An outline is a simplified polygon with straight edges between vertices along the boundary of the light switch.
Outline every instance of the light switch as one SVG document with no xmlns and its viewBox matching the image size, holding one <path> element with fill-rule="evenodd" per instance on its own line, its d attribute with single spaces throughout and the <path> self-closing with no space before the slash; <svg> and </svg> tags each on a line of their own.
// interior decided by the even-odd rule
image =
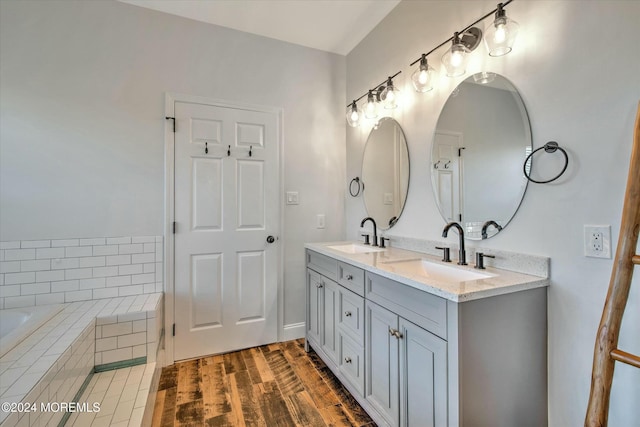
<svg viewBox="0 0 640 427">
<path fill-rule="evenodd" d="M 393 194 L 391 193 L 384 193 L 383 200 L 384 198 L 384 203 L 385 205 L 389 205 L 393 204 Z"/>
<path fill-rule="evenodd" d="M 323 214 L 319 214 L 317 215 L 317 219 L 316 228 L 319 229 L 324 229 L 325 227 L 325 215 Z"/>
<path fill-rule="evenodd" d="M 299 204 L 299 199 L 298 192 L 290 191 L 286 193 L 286 204 L 289 205 L 295 205 Z"/>
</svg>

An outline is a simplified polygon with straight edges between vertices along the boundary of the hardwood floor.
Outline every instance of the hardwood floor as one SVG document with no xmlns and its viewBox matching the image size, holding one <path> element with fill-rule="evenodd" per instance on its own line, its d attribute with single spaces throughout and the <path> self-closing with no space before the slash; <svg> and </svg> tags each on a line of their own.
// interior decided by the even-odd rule
<svg viewBox="0 0 640 427">
<path fill-rule="evenodd" d="M 354 427 L 376 427 L 374 423 L 313 350 L 308 353 L 304 352 L 304 340 L 301 339 L 178 363 L 163 369 L 153 415 L 153 426 L 165 427 L 172 426 L 219 426 L 238 427 L 247 426 Z"/>
</svg>

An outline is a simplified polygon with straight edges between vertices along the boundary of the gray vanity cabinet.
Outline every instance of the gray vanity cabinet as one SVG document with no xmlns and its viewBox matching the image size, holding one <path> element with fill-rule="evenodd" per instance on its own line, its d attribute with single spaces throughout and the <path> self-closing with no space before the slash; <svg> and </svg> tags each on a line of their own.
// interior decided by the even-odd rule
<svg viewBox="0 0 640 427">
<path fill-rule="evenodd" d="M 380 414 L 390 426 L 415 427 L 428 427 L 447 426 L 447 345 L 445 341 L 394 313 L 372 302 L 366 301 L 366 399 Z"/>
<path fill-rule="evenodd" d="M 338 284 L 312 270 L 307 269 L 307 320 L 306 329 L 307 337 L 321 348 L 332 361 L 336 364 L 338 353 L 338 337 L 336 332 L 336 328 L 338 301 Z"/>
</svg>

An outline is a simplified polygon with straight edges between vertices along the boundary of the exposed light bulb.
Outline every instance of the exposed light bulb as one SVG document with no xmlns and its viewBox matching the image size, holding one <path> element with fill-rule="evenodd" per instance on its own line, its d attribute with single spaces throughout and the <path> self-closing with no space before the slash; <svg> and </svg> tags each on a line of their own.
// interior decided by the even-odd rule
<svg viewBox="0 0 640 427">
<path fill-rule="evenodd" d="M 493 38 L 496 44 L 497 43 L 503 43 L 506 39 L 506 29 L 504 24 L 503 22 L 501 23 L 497 23 L 495 26 L 496 30 Z"/>
<path fill-rule="evenodd" d="M 433 76 L 435 72 L 434 67 L 429 66 L 427 61 L 426 54 L 423 54 L 421 58 L 418 66 L 411 76 L 414 89 L 418 92 L 423 93 L 429 91 L 433 89 Z"/>
<path fill-rule="evenodd" d="M 351 117 L 350 115 L 352 121 L 358 121 L 359 117 L 357 110 L 353 110 L 351 113 Z"/>
<path fill-rule="evenodd" d="M 462 53 L 458 51 L 452 51 L 451 58 L 451 62 L 450 60 L 451 65 L 455 67 L 459 67 L 462 63 L 464 58 Z"/>
<path fill-rule="evenodd" d="M 418 76 L 418 81 L 420 84 L 424 84 L 426 83 L 428 79 L 428 75 L 427 70 L 420 70 Z"/>
<path fill-rule="evenodd" d="M 452 46 L 442 57 L 442 62 L 447 71 L 447 76 L 452 77 L 463 75 L 466 71 L 466 64 L 468 60 L 469 49 L 460 41 L 459 33 L 455 32 L 453 37 Z"/>
<path fill-rule="evenodd" d="M 365 106 L 365 117 L 371 119 L 375 119 L 378 115 L 378 103 L 375 96 L 374 95 L 372 90 L 369 90 L 368 96 L 367 98 L 367 102 Z"/>
<path fill-rule="evenodd" d="M 511 52 L 514 43 L 519 29 L 519 24 L 507 17 L 502 4 L 498 4 L 498 5 L 493 23 L 487 29 L 484 40 L 490 55 L 494 57 L 504 55 Z"/>
<path fill-rule="evenodd" d="M 356 101 L 354 100 L 351 105 L 348 106 L 346 116 L 348 124 L 352 127 L 357 127 L 360 123 L 361 115 L 357 107 Z"/>
</svg>

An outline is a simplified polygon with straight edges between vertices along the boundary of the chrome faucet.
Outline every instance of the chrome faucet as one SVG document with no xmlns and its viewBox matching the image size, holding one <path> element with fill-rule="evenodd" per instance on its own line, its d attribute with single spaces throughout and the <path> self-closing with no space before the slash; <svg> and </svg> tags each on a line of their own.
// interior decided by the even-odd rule
<svg viewBox="0 0 640 427">
<path fill-rule="evenodd" d="M 365 217 L 361 222 L 360 227 L 363 227 L 366 221 L 371 221 L 373 225 L 373 241 L 371 245 L 374 246 L 378 246 L 377 230 L 377 226 L 375 220 L 371 217 Z"/>
<path fill-rule="evenodd" d="M 501 226 L 496 222 L 492 220 L 489 220 L 484 223 L 482 227 L 481 232 L 482 239 L 487 239 L 488 237 L 487 230 L 489 226 L 493 225 L 498 231 L 502 231 L 502 226 Z"/>
<path fill-rule="evenodd" d="M 466 259 L 466 255 L 464 241 L 464 232 L 462 228 L 459 223 L 455 222 L 449 222 L 443 230 L 442 237 L 446 238 L 448 234 L 449 228 L 453 227 L 457 229 L 459 236 L 459 256 L 458 265 L 467 265 Z"/>
</svg>

